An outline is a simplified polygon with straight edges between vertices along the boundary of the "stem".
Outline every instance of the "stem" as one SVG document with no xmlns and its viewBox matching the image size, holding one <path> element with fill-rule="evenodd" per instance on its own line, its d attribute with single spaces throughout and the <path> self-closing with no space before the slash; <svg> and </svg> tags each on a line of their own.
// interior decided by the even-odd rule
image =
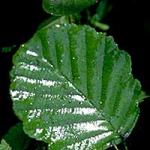
<svg viewBox="0 0 150 150">
<path fill-rule="evenodd" d="M 113 145 L 116 150 L 119 150 L 117 146 L 115 145 Z"/>
<path fill-rule="evenodd" d="M 124 140 L 123 144 L 124 142 L 124 146 L 125 150 L 129 150 L 128 149 L 126 142 Z"/>
<path fill-rule="evenodd" d="M 91 21 L 91 22 L 94 26 L 99 28 L 100 29 L 105 31 L 109 29 L 109 25 L 96 21 Z"/>
</svg>

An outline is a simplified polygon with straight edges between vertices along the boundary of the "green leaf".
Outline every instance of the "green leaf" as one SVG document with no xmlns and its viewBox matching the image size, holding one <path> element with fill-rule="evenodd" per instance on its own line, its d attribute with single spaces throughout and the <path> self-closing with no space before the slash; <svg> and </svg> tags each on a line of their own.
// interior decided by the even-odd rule
<svg viewBox="0 0 150 150">
<path fill-rule="evenodd" d="M 6 142 L 4 139 L 2 139 L 0 145 L 0 150 L 11 150 L 11 148 Z"/>
<path fill-rule="evenodd" d="M 98 21 L 102 21 L 103 19 L 107 14 L 110 10 L 109 10 L 111 6 L 108 2 L 108 0 L 101 0 L 98 5 L 97 10 L 96 8 L 96 13 L 93 17 L 94 19 Z"/>
<path fill-rule="evenodd" d="M 19 123 L 15 125 L 16 126 L 11 127 L 7 134 L 2 138 L 10 145 L 13 150 L 24 150 L 29 146 L 31 139 L 25 134 L 23 130 L 22 123 Z"/>
<path fill-rule="evenodd" d="M 100 29 L 104 31 L 108 30 L 109 29 L 109 25 L 105 24 L 106 23 L 102 23 L 103 18 L 104 18 L 109 11 L 108 11 L 110 8 L 110 3 L 109 5 L 108 0 L 101 0 L 98 5 L 97 9 L 96 10 L 96 14 L 94 16 L 90 17 L 89 18 L 89 19 L 91 23 L 91 24 Z"/>
<path fill-rule="evenodd" d="M 139 113 L 138 104 L 145 95 L 141 90 L 141 86 L 138 80 L 134 79 L 131 73 L 131 63 L 130 56 L 124 51 L 119 50 L 112 38 L 102 33 L 98 33 L 93 29 L 87 26 L 65 25 L 64 26 L 56 25 L 49 28 L 44 28 L 37 32 L 32 39 L 20 47 L 13 60 L 14 65 L 11 74 L 12 83 L 11 86 L 11 94 L 16 115 L 24 122 L 24 129 L 27 134 L 32 137 L 49 143 L 49 150 L 102 150 L 116 144 L 120 143 L 122 139 L 128 137 L 136 123 Z"/>
<path fill-rule="evenodd" d="M 2 52 L 5 53 L 11 52 L 15 47 L 16 49 L 16 45 L 11 45 L 13 46 L 6 47 L 2 47 Z"/>
<path fill-rule="evenodd" d="M 46 12 L 51 14 L 60 16 L 65 15 L 69 15 L 75 13 L 77 13 L 88 7 L 93 4 L 96 3 L 96 0 L 43 0 L 43 8 Z"/>
</svg>

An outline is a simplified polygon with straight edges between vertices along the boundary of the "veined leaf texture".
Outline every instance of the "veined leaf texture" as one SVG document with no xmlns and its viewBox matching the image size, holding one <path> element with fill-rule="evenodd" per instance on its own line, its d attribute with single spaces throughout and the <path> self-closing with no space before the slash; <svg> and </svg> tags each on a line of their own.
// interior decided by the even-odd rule
<svg viewBox="0 0 150 150">
<path fill-rule="evenodd" d="M 134 127 L 139 115 L 139 110 L 138 105 L 145 95 L 141 90 L 141 86 L 138 80 L 134 79 L 131 73 L 131 61 L 130 57 L 125 51 L 119 50 L 112 37 L 97 32 L 92 28 L 88 26 L 81 26 L 65 24 L 66 25 L 56 25 L 52 27 L 47 27 L 38 31 L 30 41 L 21 46 L 15 55 L 13 61 L 14 65 L 11 74 L 12 83 L 11 86 L 11 94 L 15 113 L 23 122 L 25 131 L 29 136 L 45 142 L 49 144 L 49 150 L 103 150 L 113 145 L 115 145 L 121 142 L 123 137 L 126 138 L 131 132 Z"/>
</svg>

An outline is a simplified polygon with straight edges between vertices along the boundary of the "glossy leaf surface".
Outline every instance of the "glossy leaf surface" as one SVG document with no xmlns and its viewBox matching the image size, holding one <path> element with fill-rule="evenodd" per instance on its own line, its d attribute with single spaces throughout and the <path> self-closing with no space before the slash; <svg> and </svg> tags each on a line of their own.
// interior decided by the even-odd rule
<svg viewBox="0 0 150 150">
<path fill-rule="evenodd" d="M 141 90 L 140 83 L 131 75 L 131 63 L 130 56 L 124 51 L 119 50 L 112 37 L 108 37 L 102 33 L 98 33 L 93 29 L 87 26 L 65 25 L 63 26 L 57 25 L 50 28 L 46 27 L 37 32 L 32 39 L 20 47 L 13 60 L 14 66 L 11 72 L 12 83 L 11 86 L 11 94 L 16 115 L 23 121 L 25 132 L 32 137 L 49 143 L 49 150 L 102 150 L 107 148 L 114 144 L 121 142 L 122 137 L 126 138 L 134 127 L 139 114 L 138 103 L 144 98 L 144 94 Z"/>
</svg>

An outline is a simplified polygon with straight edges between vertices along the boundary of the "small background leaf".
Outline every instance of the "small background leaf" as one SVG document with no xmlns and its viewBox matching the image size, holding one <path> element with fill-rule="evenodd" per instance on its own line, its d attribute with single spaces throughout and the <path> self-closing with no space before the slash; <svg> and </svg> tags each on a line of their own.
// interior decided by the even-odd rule
<svg viewBox="0 0 150 150">
<path fill-rule="evenodd" d="M 8 132 L 3 138 L 7 143 L 11 146 L 12 150 L 26 150 L 29 145 L 31 141 L 31 139 L 24 133 L 22 123 L 18 123 L 18 124 L 12 127 L 11 128 Z"/>
<path fill-rule="evenodd" d="M 96 8 L 96 13 L 92 16 L 89 17 L 89 19 L 91 23 L 91 24 L 100 29 L 105 31 L 109 29 L 109 25 L 104 23 L 102 23 L 104 18 L 105 18 L 105 17 L 109 12 L 111 9 L 111 4 L 109 4 L 108 0 L 101 0 L 98 5 L 97 10 Z M 91 13 L 89 10 L 89 14 Z"/>
<path fill-rule="evenodd" d="M 6 53 L 11 52 L 15 47 L 16 49 L 16 45 L 12 45 L 14 46 L 4 47 L 1 48 L 3 53 Z"/>
<path fill-rule="evenodd" d="M 43 7 L 45 11 L 51 14 L 56 15 L 62 16 L 63 15 L 68 15 L 79 12 L 93 4 L 96 3 L 96 0 L 56 0 L 58 1 L 54 0 L 43 0 Z"/>
</svg>

